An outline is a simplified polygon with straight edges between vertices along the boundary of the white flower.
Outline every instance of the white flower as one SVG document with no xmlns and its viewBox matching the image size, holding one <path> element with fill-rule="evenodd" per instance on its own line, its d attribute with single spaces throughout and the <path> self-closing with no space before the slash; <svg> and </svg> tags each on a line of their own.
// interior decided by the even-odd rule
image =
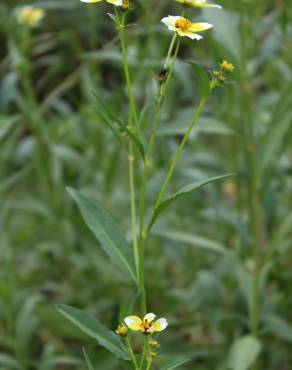
<svg viewBox="0 0 292 370">
<path fill-rule="evenodd" d="M 123 4 L 123 0 L 105 0 L 107 2 L 116 6 L 122 6 Z M 80 0 L 81 2 L 88 3 L 97 3 L 103 1 L 103 0 Z"/>
<path fill-rule="evenodd" d="M 217 8 L 221 9 L 222 7 L 219 5 L 215 4 L 211 4 L 206 1 L 208 0 L 173 0 L 183 5 L 191 7 L 208 8 Z"/>
<path fill-rule="evenodd" d="M 205 22 L 197 23 L 193 23 L 189 20 L 183 17 L 179 16 L 167 16 L 169 17 L 165 17 L 160 21 L 163 23 L 168 27 L 168 29 L 172 31 L 177 32 L 179 36 L 184 36 L 189 37 L 189 38 L 198 40 L 203 39 L 201 38 L 203 37 L 196 33 L 199 32 L 204 31 L 213 27 L 211 24 Z"/>
<path fill-rule="evenodd" d="M 154 320 L 156 316 L 154 313 L 149 313 L 144 316 L 143 320 L 137 316 L 129 316 L 124 319 L 124 321 L 128 327 L 132 330 L 136 331 L 140 331 L 146 334 L 151 334 L 155 332 L 159 332 L 164 330 L 168 325 L 167 319 L 163 318 L 158 319 L 160 320 L 154 321 Z"/>
</svg>

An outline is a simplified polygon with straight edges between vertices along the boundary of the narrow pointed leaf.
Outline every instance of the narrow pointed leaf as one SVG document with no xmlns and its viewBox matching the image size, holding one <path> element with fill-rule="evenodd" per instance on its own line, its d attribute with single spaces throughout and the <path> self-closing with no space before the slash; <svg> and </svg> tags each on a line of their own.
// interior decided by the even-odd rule
<svg viewBox="0 0 292 370">
<path fill-rule="evenodd" d="M 160 203 L 154 210 L 152 217 L 149 224 L 149 230 L 150 230 L 160 213 L 163 211 L 171 204 L 180 197 L 187 194 L 191 192 L 199 189 L 210 183 L 211 183 L 230 177 L 236 175 L 233 173 L 229 174 L 228 174 L 211 178 L 206 180 L 197 181 L 186 186 L 182 188 L 178 191 L 165 200 Z"/>
<path fill-rule="evenodd" d="M 125 144 L 122 139 L 121 136 L 120 132 L 116 129 L 112 123 L 112 122 L 108 116 L 103 112 L 101 110 L 97 110 L 97 113 L 102 117 L 103 121 L 104 124 L 111 130 L 113 134 L 122 146 L 123 148 L 127 150 Z"/>
<path fill-rule="evenodd" d="M 89 228 L 100 242 L 102 247 L 111 260 L 116 266 L 130 275 L 136 283 L 135 266 L 133 254 L 130 246 L 123 235 L 118 226 L 109 214 L 89 199 L 79 192 L 71 188 L 66 189 L 76 202 L 79 208 L 85 222 Z"/>
<path fill-rule="evenodd" d="M 143 143 L 138 139 L 138 138 L 119 118 L 99 97 L 95 94 L 94 95 L 100 105 L 106 112 L 110 120 L 111 120 L 117 123 L 121 130 L 127 134 L 130 140 L 134 143 L 141 155 L 144 160 L 145 156 L 145 151 Z"/>
<path fill-rule="evenodd" d="M 175 242 L 184 243 L 198 249 L 203 249 L 208 251 L 215 252 L 222 254 L 228 254 L 228 251 L 225 246 L 214 240 L 201 236 L 189 234 L 184 232 L 180 232 L 175 230 L 165 229 L 161 229 L 153 230 L 154 235 L 156 235 L 170 240 Z"/>
<path fill-rule="evenodd" d="M 248 370 L 254 362 L 258 356 L 261 350 L 261 344 L 258 339 L 250 335 L 247 335 L 237 340 L 232 346 L 229 358 L 229 367 L 233 370 Z"/>
<path fill-rule="evenodd" d="M 94 368 L 88 355 L 84 347 L 83 348 L 83 353 L 87 366 L 88 370 L 94 370 Z"/>
<path fill-rule="evenodd" d="M 264 329 L 270 333 L 273 333 L 277 335 L 277 336 L 290 342 L 292 342 L 292 328 L 291 324 L 290 324 L 282 318 L 274 314 L 268 314 L 263 316 L 264 328 Z"/>
<path fill-rule="evenodd" d="M 205 69 L 199 65 L 193 62 L 189 61 L 187 62 L 191 65 L 195 72 L 197 76 L 199 83 L 200 95 L 202 99 L 206 99 L 210 92 L 210 81 L 207 73 Z"/>
<path fill-rule="evenodd" d="M 177 360 L 165 365 L 160 368 L 160 370 L 171 370 L 175 369 L 184 364 L 190 361 L 189 359 L 186 359 L 182 360 Z"/>
<path fill-rule="evenodd" d="M 109 330 L 96 319 L 95 319 L 85 312 L 76 308 L 65 305 L 57 305 L 56 307 L 59 312 L 80 329 L 86 334 L 96 340 L 102 346 L 120 358 L 127 360 L 129 357 L 127 349 L 119 337 Z"/>
</svg>

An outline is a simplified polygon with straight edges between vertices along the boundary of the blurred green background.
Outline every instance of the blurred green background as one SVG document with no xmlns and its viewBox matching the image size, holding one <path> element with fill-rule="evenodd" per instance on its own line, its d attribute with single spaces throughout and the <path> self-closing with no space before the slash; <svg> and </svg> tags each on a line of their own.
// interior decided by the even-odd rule
<svg viewBox="0 0 292 370">
<path fill-rule="evenodd" d="M 0 369 L 42 370 L 65 369 L 85 369 L 81 346 L 86 347 L 97 369 L 119 369 L 114 357 L 78 331 L 55 310 L 54 304 L 66 303 L 86 310 L 114 330 L 117 325 L 120 307 L 133 300 L 135 294 L 129 281 L 111 264 L 86 226 L 65 189 L 67 185 L 82 190 L 109 210 L 130 239 L 131 230 L 126 156 L 98 113 L 94 93 L 99 95 L 122 117 L 127 116 L 128 106 L 119 46 L 112 20 L 105 14 L 113 9 L 106 3 L 88 6 L 76 0 L 49 0 L 32 2 L 1 0 L 0 7 Z M 204 41 L 183 40 L 169 94 L 164 105 L 147 200 L 153 202 L 170 157 L 184 132 L 197 100 L 197 82 L 186 60 L 193 60 L 209 69 L 214 69 L 225 58 L 236 66 L 231 82 L 217 90 L 210 100 L 186 148 L 171 186 L 175 190 L 192 181 L 234 171 L 237 177 L 206 188 L 181 200 L 165 213 L 155 228 L 147 246 L 146 283 L 150 310 L 168 318 L 171 325 L 162 337 L 161 353 L 192 358 L 182 369 L 227 370 L 230 347 L 237 338 L 248 333 L 248 295 L 252 266 L 248 212 L 249 196 L 248 187 L 249 167 L 244 154 L 249 145 L 254 145 L 259 181 L 261 244 L 263 271 L 261 278 L 259 335 L 263 347 L 257 369 L 288 370 L 292 368 L 292 230 L 292 72 L 292 43 L 291 0 L 218 0 L 225 10 L 193 11 L 193 18 L 214 23 L 214 30 L 204 33 Z M 146 128 L 156 90 L 155 74 L 161 68 L 171 35 L 160 21 L 163 16 L 179 14 L 179 6 L 170 0 L 138 0 L 130 16 L 133 26 L 127 30 L 128 52 L 136 101 L 145 112 Z M 34 5 L 45 10 L 45 16 L 37 28 L 29 29 L 17 22 L 17 8 L 23 5 Z M 247 124 L 253 124 L 254 143 L 249 142 Z"/>
</svg>

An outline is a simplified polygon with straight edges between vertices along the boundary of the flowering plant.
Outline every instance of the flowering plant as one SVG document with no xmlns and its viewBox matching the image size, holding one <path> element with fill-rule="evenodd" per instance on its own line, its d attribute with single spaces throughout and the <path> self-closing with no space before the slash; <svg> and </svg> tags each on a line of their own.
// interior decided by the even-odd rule
<svg viewBox="0 0 292 370">
<path fill-rule="evenodd" d="M 158 335 L 167 328 L 168 322 L 165 318 L 155 319 L 156 315 L 152 313 L 147 313 L 151 302 L 147 302 L 147 294 L 145 286 L 145 254 L 148 238 L 153 226 L 164 210 L 178 198 L 211 183 L 227 178 L 233 174 L 226 174 L 190 184 L 170 196 L 166 197 L 166 191 L 171 181 L 179 159 L 194 127 L 205 106 L 207 99 L 214 89 L 225 81 L 225 76 L 232 71 L 233 67 L 231 63 L 224 61 L 217 70 L 209 74 L 204 68 L 192 62 L 189 62 L 198 78 L 200 100 L 198 106 L 194 110 L 193 116 L 181 141 L 171 160 L 153 206 L 149 207 L 151 216 L 147 217 L 145 196 L 154 159 L 154 151 L 157 132 L 161 117 L 161 110 L 169 88 L 169 83 L 173 76 L 175 64 L 179 54 L 181 37 L 185 37 L 197 41 L 203 38 L 199 33 L 209 30 L 213 26 L 206 22 L 193 23 L 190 19 L 185 17 L 185 8 L 206 7 L 220 7 L 201 0 L 175 0 L 183 6 L 181 15 L 164 17 L 161 21 L 173 33 L 163 65 L 157 75 L 157 93 L 153 110 L 152 127 L 150 133 L 143 129 L 141 122 L 141 109 L 135 99 L 132 82 L 131 73 L 128 60 L 126 30 L 128 26 L 127 21 L 127 14 L 136 3 L 123 0 L 105 0 L 114 6 L 114 14 L 109 14 L 115 25 L 120 42 L 122 57 L 124 76 L 126 84 L 129 104 L 129 115 L 126 123 L 98 96 L 96 96 L 98 108 L 102 113 L 107 124 L 120 144 L 126 151 L 128 155 L 130 199 L 132 222 L 132 247 L 128 242 L 111 216 L 105 211 L 80 192 L 70 188 L 69 192 L 76 202 L 86 223 L 95 235 L 105 252 L 114 264 L 124 272 L 132 281 L 137 294 L 136 310 L 139 310 L 142 317 L 133 315 L 129 308 L 128 316 L 122 318 L 114 333 L 84 312 L 71 307 L 62 305 L 58 306 L 59 311 L 82 330 L 95 339 L 104 347 L 116 355 L 122 361 L 131 362 L 135 370 L 149 370 L 154 368 L 156 362 L 160 360 L 158 353 L 159 344 Z M 137 203 L 136 173 L 138 166 L 142 169 L 142 179 Z M 137 351 L 135 332 L 142 334 L 142 345 Z M 164 369 L 172 369 L 184 363 L 187 359 L 179 360 Z M 80 0 L 86 3 L 98 3 L 103 0 Z M 87 355 L 85 354 L 89 369 L 93 368 Z M 139 222 L 136 221 L 139 210 Z"/>
</svg>

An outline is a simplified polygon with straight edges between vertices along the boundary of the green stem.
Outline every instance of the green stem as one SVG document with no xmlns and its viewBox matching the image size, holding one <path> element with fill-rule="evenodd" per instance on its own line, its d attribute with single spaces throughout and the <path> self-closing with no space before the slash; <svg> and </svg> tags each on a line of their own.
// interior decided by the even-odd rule
<svg viewBox="0 0 292 370">
<path fill-rule="evenodd" d="M 148 349 L 148 340 L 146 340 L 144 339 L 143 351 L 142 354 L 140 364 L 140 369 L 143 369 L 143 367 L 147 353 Z"/>
<path fill-rule="evenodd" d="M 136 105 L 132 90 L 132 86 L 127 59 L 127 54 L 125 40 L 125 19 L 126 15 L 127 14 L 123 13 L 121 23 L 119 26 L 119 31 L 120 41 L 122 53 L 124 72 L 125 77 L 127 86 L 129 100 L 132 117 L 134 118 L 135 126 L 137 132 L 139 136 L 140 137 L 141 137 L 141 133 L 140 133 L 138 116 L 136 108 Z M 119 16 L 117 10 L 115 9 L 116 16 L 119 20 Z"/>
<path fill-rule="evenodd" d="M 206 98 L 201 99 L 201 100 L 197 109 L 184 136 L 176 152 L 175 153 L 170 165 L 164 181 L 163 183 L 155 204 L 155 208 L 160 204 L 163 198 L 168 185 L 171 179 L 175 169 L 178 161 L 185 146 L 196 123 L 198 118 L 201 114 L 206 100 Z"/>
<path fill-rule="evenodd" d="M 164 69 L 166 69 L 170 58 L 174 47 L 177 36 L 177 33 L 174 33 L 173 37 L 172 37 L 170 45 L 168 51 L 167 56 L 165 60 L 164 65 L 163 64 Z"/>
<path fill-rule="evenodd" d="M 139 252 L 137 234 L 137 228 L 136 224 L 137 220 L 136 215 L 135 185 L 134 172 L 134 166 L 135 158 L 133 145 L 131 141 L 129 143 L 129 153 L 128 157 L 129 169 L 130 196 L 131 208 L 132 228 L 133 248 L 136 269 L 137 279 L 139 279 Z M 133 130 L 132 119 L 134 116 L 135 125 L 138 126 L 138 118 L 136 110 L 136 107 L 132 92 L 132 86 L 129 71 L 127 57 L 125 42 L 125 36 L 124 32 L 125 24 L 125 14 L 123 14 L 121 23 L 118 27 L 120 42 L 122 53 L 124 72 L 127 87 L 131 113 L 129 121 L 129 128 Z M 118 20 L 120 20 L 117 10 L 115 8 L 115 13 Z"/>
<path fill-rule="evenodd" d="M 128 337 L 125 338 L 127 339 L 125 339 L 128 350 L 131 357 L 131 359 L 135 367 L 135 370 L 140 370 L 139 366 L 138 365 L 137 360 L 131 345 L 130 341 Z"/>
<path fill-rule="evenodd" d="M 147 364 L 147 366 L 146 370 L 150 370 L 151 368 L 152 363 L 153 359 L 152 357 L 151 357 Z"/>
<path fill-rule="evenodd" d="M 144 267 L 145 245 L 146 233 L 144 229 L 145 217 L 145 200 L 147 181 L 148 181 L 149 169 L 153 148 L 154 141 L 156 134 L 159 122 L 160 113 L 164 97 L 166 93 L 167 87 L 171 77 L 176 59 L 178 54 L 179 48 L 179 41 L 177 45 L 166 81 L 160 84 L 157 98 L 156 103 L 154 115 L 153 126 L 151 132 L 148 146 L 144 162 L 142 179 L 140 193 L 140 223 L 139 228 L 140 232 L 139 236 L 140 266 L 140 271 L 139 282 L 141 298 L 141 309 L 143 314 L 147 313 L 146 312 L 146 297 L 145 286 Z M 169 47 L 166 59 L 163 67 L 167 66 L 169 59 L 174 47 L 176 39 L 176 34 L 174 34 Z"/>
<path fill-rule="evenodd" d="M 261 216 L 260 193 L 260 179 L 258 173 L 256 146 L 256 142 L 253 124 L 252 103 L 251 88 L 247 68 L 248 55 L 247 44 L 247 24 L 248 16 L 246 13 L 244 5 L 242 5 L 241 12 L 241 41 L 242 45 L 241 68 L 242 68 L 240 82 L 242 111 L 245 112 L 244 119 L 246 130 L 243 138 L 244 144 L 244 151 L 246 164 L 246 168 L 249 172 L 247 178 L 248 178 L 247 191 L 248 201 L 249 227 L 251 238 L 251 252 L 254 262 L 254 268 L 252 272 L 251 301 L 249 312 L 249 324 L 252 335 L 258 337 L 260 302 L 260 289 L 261 255 L 260 251 L 261 235 Z M 255 362 L 253 369 L 257 369 L 259 363 Z"/>
</svg>

